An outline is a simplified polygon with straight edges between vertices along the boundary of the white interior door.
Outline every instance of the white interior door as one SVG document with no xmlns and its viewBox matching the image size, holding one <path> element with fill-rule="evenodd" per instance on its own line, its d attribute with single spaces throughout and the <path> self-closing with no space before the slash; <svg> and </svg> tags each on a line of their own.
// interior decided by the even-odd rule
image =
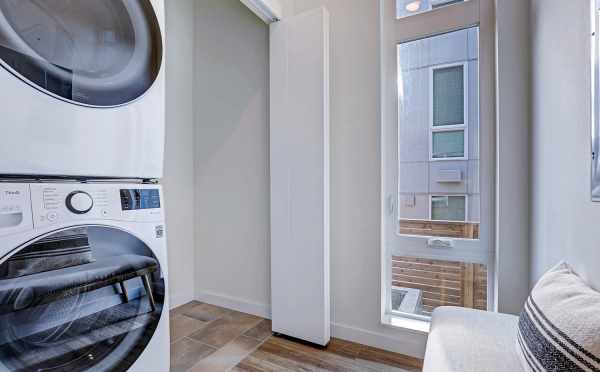
<svg viewBox="0 0 600 372">
<path fill-rule="evenodd" d="M 329 245 L 329 15 L 323 7 L 271 24 L 270 41 L 270 111 L 271 226 L 271 269 L 272 317 L 273 331 L 326 346 L 330 338 Z"/>
</svg>

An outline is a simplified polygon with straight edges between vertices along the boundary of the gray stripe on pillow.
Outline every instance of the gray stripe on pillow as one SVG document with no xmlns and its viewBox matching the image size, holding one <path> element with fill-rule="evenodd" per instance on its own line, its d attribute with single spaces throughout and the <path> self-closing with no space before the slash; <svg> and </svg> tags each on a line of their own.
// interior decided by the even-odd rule
<svg viewBox="0 0 600 372">
<path fill-rule="evenodd" d="M 531 305 L 545 322 L 564 340 L 580 352 L 582 353 L 590 359 L 597 364 L 600 364 L 600 359 L 574 341 L 567 335 L 552 323 L 545 315 L 541 310 L 533 298 L 533 296 L 529 296 L 528 301 Z"/>
<path fill-rule="evenodd" d="M 532 308 L 531 303 L 533 300 L 531 295 L 525 305 L 525 311 L 536 328 L 548 343 L 552 344 L 560 353 L 566 357 L 569 357 L 564 353 L 567 353 L 586 367 L 591 371 L 600 372 L 598 368 L 586 359 L 585 356 L 578 352 L 578 350 L 574 350 L 568 346 L 565 342 L 550 331 L 544 324 Z M 548 338 L 550 338 L 558 347 L 551 342 Z M 541 312 L 538 313 L 543 316 Z"/>
<path fill-rule="evenodd" d="M 533 321 L 529 315 L 528 311 L 524 310 L 520 317 L 518 326 L 521 333 L 526 344 L 536 360 L 540 363 L 543 368 L 547 370 L 570 371 L 574 372 L 585 371 L 577 364 L 566 356 L 562 351 L 557 349 L 541 332 L 538 325 Z M 592 367 L 591 371 L 600 372 L 600 371 Z"/>
<path fill-rule="evenodd" d="M 542 367 L 539 367 L 530 351 L 526 345 L 523 340 L 523 337 L 520 331 L 521 330 L 518 330 L 517 335 L 517 340 L 520 347 L 522 351 L 522 353 L 527 363 L 531 369 L 535 372 L 543 372 L 541 368 Z"/>
<path fill-rule="evenodd" d="M 545 328 L 537 323 L 536 319 L 532 319 L 526 306 L 519 319 L 519 329 L 523 337 L 523 340 L 535 358 L 542 366 L 546 370 L 572 371 L 574 372 L 585 371 L 582 367 L 565 355 L 563 349 L 569 350 L 558 342 L 562 349 L 558 349 L 541 331 Z M 600 370 L 585 361 L 579 356 L 572 356 L 589 369 L 587 371 L 600 372 Z"/>
</svg>

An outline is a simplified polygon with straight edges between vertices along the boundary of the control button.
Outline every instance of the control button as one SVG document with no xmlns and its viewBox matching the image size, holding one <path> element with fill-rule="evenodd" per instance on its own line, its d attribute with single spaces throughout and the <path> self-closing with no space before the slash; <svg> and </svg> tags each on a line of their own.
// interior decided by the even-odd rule
<svg viewBox="0 0 600 372">
<path fill-rule="evenodd" d="M 46 219 L 50 222 L 53 222 L 57 220 L 58 216 L 59 215 L 55 212 L 50 212 L 46 215 Z"/>
<path fill-rule="evenodd" d="M 88 212 L 92 209 L 94 203 L 92 197 L 87 193 L 83 191 L 74 191 L 67 196 L 66 201 L 66 205 L 69 210 L 70 211 L 75 214 L 84 214 Z"/>
</svg>

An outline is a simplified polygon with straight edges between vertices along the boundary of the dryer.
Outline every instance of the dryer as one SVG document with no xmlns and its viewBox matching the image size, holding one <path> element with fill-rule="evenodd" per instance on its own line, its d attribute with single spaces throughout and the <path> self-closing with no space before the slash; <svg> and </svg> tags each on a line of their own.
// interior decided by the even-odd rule
<svg viewBox="0 0 600 372">
<path fill-rule="evenodd" d="M 167 257 L 161 187 L 153 184 L 63 183 L 0 183 L 0 371 L 50 370 L 55 371 L 106 371 L 161 372 L 169 370 L 169 323 L 167 287 Z"/>
<path fill-rule="evenodd" d="M 61 0 L 0 0 L 0 175 L 75 176 L 94 178 L 161 178 L 163 171 L 165 116 L 164 0 L 105 0 L 83 1 Z"/>
</svg>

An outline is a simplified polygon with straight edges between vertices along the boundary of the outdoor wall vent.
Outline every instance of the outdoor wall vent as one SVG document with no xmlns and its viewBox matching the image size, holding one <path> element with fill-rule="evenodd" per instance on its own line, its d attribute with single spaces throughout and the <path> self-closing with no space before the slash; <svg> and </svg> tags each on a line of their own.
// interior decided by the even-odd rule
<svg viewBox="0 0 600 372">
<path fill-rule="evenodd" d="M 459 183 L 463 181 L 462 173 L 461 170 L 457 169 L 443 169 L 438 171 L 436 177 L 436 181 L 439 183 Z"/>
</svg>

